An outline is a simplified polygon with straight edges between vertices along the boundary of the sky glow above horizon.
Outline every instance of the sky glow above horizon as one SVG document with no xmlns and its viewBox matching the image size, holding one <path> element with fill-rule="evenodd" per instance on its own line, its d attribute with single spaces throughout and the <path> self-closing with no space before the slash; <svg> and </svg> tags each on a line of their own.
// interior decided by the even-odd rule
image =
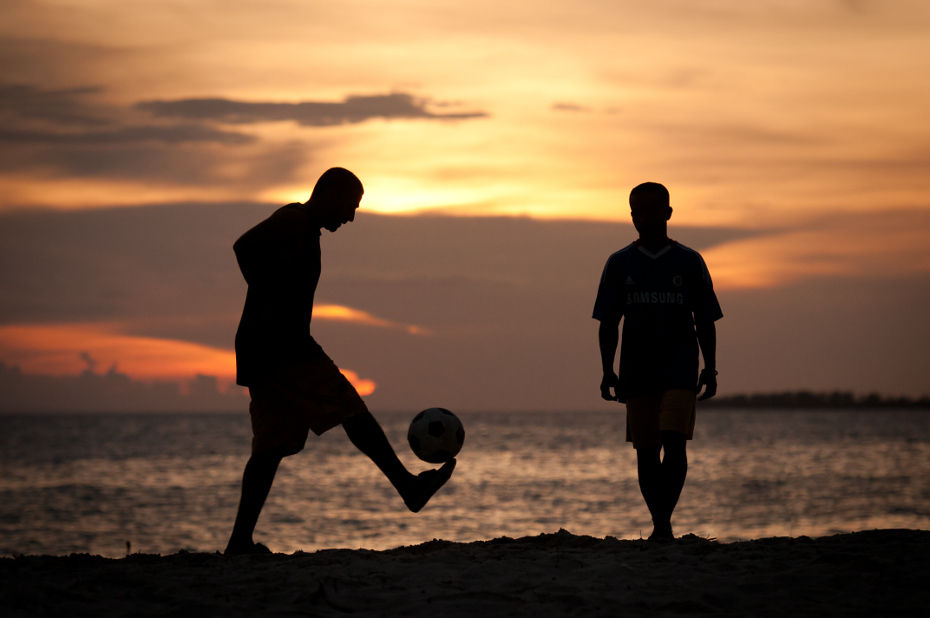
<svg viewBox="0 0 930 618">
<path fill-rule="evenodd" d="M 365 206 L 379 212 L 407 212 L 433 208 L 469 213 L 623 219 L 629 188 L 646 178 L 668 183 L 682 224 L 771 226 L 815 213 L 926 208 L 927 106 L 930 86 L 920 78 L 930 67 L 930 8 L 921 2 L 743 2 L 563 3 L 346 2 L 217 3 L 213 2 L 17 2 L 5 3 L 2 31 L 7 59 L 2 82 L 49 91 L 86 88 L 67 97 L 104 127 L 185 126 L 183 117 L 153 117 L 145 103 L 208 98 L 281 105 L 306 101 L 338 103 L 351 96 L 410 95 L 429 116 L 377 116 L 336 119 L 332 124 L 312 125 L 260 116 L 234 124 L 206 113 L 203 126 L 244 137 L 222 147 L 236 155 L 218 162 L 210 186 L 178 176 L 148 177 L 142 169 L 117 179 L 105 169 L 55 169 L 55 162 L 4 171 L 5 206 L 40 204 L 61 207 L 136 203 L 180 199 L 306 199 L 318 173 L 337 160 L 358 171 L 368 187 Z M 229 181 L 253 159 L 273 152 L 294 166 L 289 173 Z M 57 136 L 82 132 L 73 112 L 69 132 L 58 126 Z M 289 147 L 301 151 L 298 159 L 285 158 Z M 68 190 L 83 181 L 86 191 Z M 48 51 L 34 49 L 43 40 Z"/>
<path fill-rule="evenodd" d="M 319 173 L 335 164 L 355 170 L 367 188 L 361 207 L 374 213 L 523 216 L 538 219 L 628 221 L 627 195 L 642 180 L 663 181 L 673 196 L 672 238 L 677 225 L 748 230 L 753 233 L 702 250 L 719 291 L 772 289 L 822 277 L 906 277 L 930 273 L 930 80 L 930 5 L 917 1 L 828 0 L 581 2 L 315 1 L 11 0 L 0 5 L 0 212 L 46 208 L 65 210 L 182 202 L 286 202 L 306 200 Z M 381 318 L 361 307 L 339 304 L 318 317 L 423 334 L 415 320 Z M 136 375 L 178 374 L 185 365 L 162 359 L 164 369 L 137 370 Z"/>
</svg>

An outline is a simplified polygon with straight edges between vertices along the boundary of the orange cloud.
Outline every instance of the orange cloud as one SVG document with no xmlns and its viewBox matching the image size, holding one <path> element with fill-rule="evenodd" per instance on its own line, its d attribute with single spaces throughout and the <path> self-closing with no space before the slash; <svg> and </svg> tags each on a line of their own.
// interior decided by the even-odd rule
<svg viewBox="0 0 930 618">
<path fill-rule="evenodd" d="M 0 360 L 11 365 L 18 365 L 25 373 L 53 375 L 74 375 L 86 369 L 93 371 L 98 364 L 104 367 L 117 366 L 120 372 L 134 379 L 147 380 L 188 380 L 199 374 L 214 376 L 227 384 L 235 382 L 236 364 L 234 351 L 182 341 L 120 334 L 116 327 L 99 324 L 57 324 L 53 325 L 14 325 L 0 326 Z M 376 388 L 375 381 L 361 378 L 351 370 L 339 369 L 363 396 L 373 393 Z"/>
<path fill-rule="evenodd" d="M 151 379 L 169 379 L 188 378 L 198 374 L 211 375 L 224 379 L 235 378 L 235 352 L 182 341 L 124 335 L 117 332 L 114 328 L 98 324 L 67 324 L 63 325 L 12 325 L 0 327 L 0 354 L 5 362 L 17 364 L 27 373 L 58 375 L 73 374 L 98 363 L 106 367 L 116 365 L 120 371 L 134 378 Z"/>
<path fill-rule="evenodd" d="M 345 306 L 330 304 L 314 305 L 313 320 L 326 320 L 350 322 L 372 326 L 402 329 L 411 334 L 428 334 L 427 329 L 414 325 L 400 323 L 376 317 L 364 311 Z"/>
<path fill-rule="evenodd" d="M 778 233 L 728 242 L 702 252 L 714 280 L 715 287 L 720 289 L 759 288 L 781 285 L 809 277 L 824 276 L 898 276 L 930 271 L 930 246 L 926 243 L 930 230 L 930 216 L 919 212 L 891 211 L 886 213 L 839 217 L 834 220 L 812 222 L 809 226 Z"/>
<path fill-rule="evenodd" d="M 340 369 L 340 371 L 356 389 L 360 396 L 366 396 L 372 394 L 375 390 L 377 385 L 373 380 L 360 378 L 356 372 L 344 369 Z"/>
</svg>

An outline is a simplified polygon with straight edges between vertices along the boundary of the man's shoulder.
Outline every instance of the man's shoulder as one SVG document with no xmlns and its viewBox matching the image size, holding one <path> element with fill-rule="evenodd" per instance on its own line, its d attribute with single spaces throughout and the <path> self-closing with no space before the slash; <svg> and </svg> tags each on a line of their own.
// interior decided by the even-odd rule
<svg viewBox="0 0 930 618">
<path fill-rule="evenodd" d="M 696 250 L 683 244 L 683 243 L 673 240 L 672 243 L 673 247 L 681 251 L 685 254 L 688 254 L 700 256 L 700 253 Z"/>
<path fill-rule="evenodd" d="M 700 272 L 701 277 L 710 285 L 711 279 L 709 271 L 703 258 L 699 252 L 678 242 L 673 242 L 676 249 L 676 254 L 681 261 L 685 263 L 690 267 Z"/>
<path fill-rule="evenodd" d="M 635 242 L 634 242 L 621 249 L 613 253 L 608 257 L 607 262 L 608 267 L 612 263 L 618 263 L 624 259 L 627 256 L 632 254 L 632 251 L 635 247 Z"/>
<path fill-rule="evenodd" d="M 308 219 L 308 216 L 302 207 L 303 205 L 299 203 L 291 203 L 277 208 L 270 216 L 270 218 L 293 220 L 295 221 L 299 219 L 304 221 Z"/>
<path fill-rule="evenodd" d="M 265 220 L 266 226 L 275 230 L 284 237 L 303 237 L 310 223 L 309 215 L 301 208 L 302 204 L 294 203 L 279 207 Z"/>
<path fill-rule="evenodd" d="M 698 251 L 687 246 L 677 241 L 673 241 L 673 246 L 681 259 L 696 261 L 703 264 L 704 262 L 702 255 Z"/>
</svg>

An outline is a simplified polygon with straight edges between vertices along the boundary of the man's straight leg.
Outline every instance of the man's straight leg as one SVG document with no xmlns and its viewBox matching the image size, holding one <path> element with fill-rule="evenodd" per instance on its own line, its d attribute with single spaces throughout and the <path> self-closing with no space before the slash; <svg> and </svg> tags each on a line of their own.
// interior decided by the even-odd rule
<svg viewBox="0 0 930 618">
<path fill-rule="evenodd" d="M 243 475 L 241 498 L 232 534 L 225 551 L 226 554 L 252 553 L 265 553 L 259 551 L 262 546 L 256 546 L 252 538 L 255 526 L 274 480 L 278 467 L 284 455 L 279 449 L 252 455 L 246 465 Z"/>
<path fill-rule="evenodd" d="M 653 538 L 662 525 L 665 515 L 662 467 L 660 456 L 662 446 L 642 446 L 636 448 L 638 477 L 640 489 L 654 524 L 654 532 L 649 538 Z"/>
<path fill-rule="evenodd" d="M 686 450 L 686 435 L 676 431 L 661 431 L 664 452 L 661 469 L 664 505 L 666 510 L 665 518 L 669 523 L 669 530 L 671 530 L 670 523 L 671 517 L 679 499 L 687 474 L 688 464 Z"/>
<path fill-rule="evenodd" d="M 680 432 L 662 431 L 662 446 L 641 446 L 636 449 L 639 484 L 643 496 L 653 520 L 654 530 L 649 539 L 662 540 L 670 540 L 674 538 L 670 519 L 681 494 L 687 471 L 686 436 Z"/>
</svg>

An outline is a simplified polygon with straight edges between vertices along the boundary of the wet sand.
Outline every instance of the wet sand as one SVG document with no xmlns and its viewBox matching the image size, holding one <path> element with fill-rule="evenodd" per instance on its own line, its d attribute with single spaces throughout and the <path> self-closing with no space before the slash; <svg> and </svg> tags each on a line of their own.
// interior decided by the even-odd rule
<svg viewBox="0 0 930 618">
<path fill-rule="evenodd" d="M 469 543 L 438 541 L 383 551 L 339 549 L 288 555 L 226 557 L 218 554 L 183 553 L 165 556 L 135 554 L 118 560 L 86 555 L 0 558 L 0 604 L 5 616 L 157 616 L 352 615 L 363 616 L 648 616 L 685 614 L 691 616 L 911 616 L 928 615 L 930 597 L 930 530 L 876 530 L 818 538 L 774 538 L 724 544 L 690 535 L 668 544 L 578 536 L 563 531 L 518 539 L 503 538 Z"/>
</svg>

